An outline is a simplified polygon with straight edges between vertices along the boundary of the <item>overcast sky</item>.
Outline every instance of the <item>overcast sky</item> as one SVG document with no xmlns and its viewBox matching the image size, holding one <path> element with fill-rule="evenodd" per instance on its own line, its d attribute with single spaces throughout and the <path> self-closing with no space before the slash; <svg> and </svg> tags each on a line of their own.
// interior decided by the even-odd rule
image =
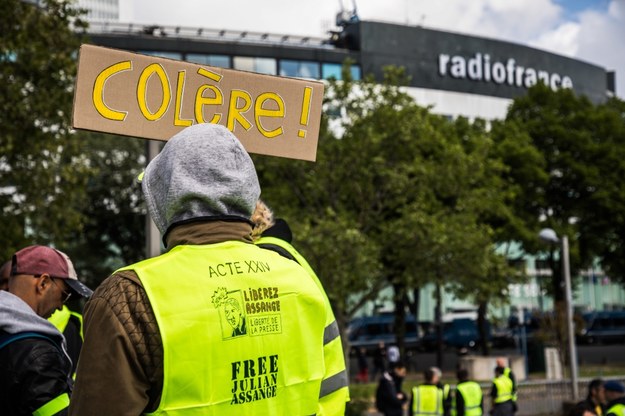
<svg viewBox="0 0 625 416">
<path fill-rule="evenodd" d="M 333 29 L 336 14 L 342 8 L 351 12 L 356 4 L 359 19 L 415 25 L 510 41 L 580 59 L 617 72 L 617 95 L 625 100 L 625 0 L 371 0 L 324 0 L 179 0 L 175 1 L 157 0 L 120 0 L 120 22 L 186 26 L 307 36 L 325 37 L 328 30 Z"/>
</svg>

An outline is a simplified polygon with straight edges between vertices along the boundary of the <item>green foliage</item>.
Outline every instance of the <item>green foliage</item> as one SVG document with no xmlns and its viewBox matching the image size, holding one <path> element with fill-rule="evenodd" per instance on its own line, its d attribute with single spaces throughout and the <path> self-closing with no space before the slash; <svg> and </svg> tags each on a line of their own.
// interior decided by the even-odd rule
<svg viewBox="0 0 625 416">
<path fill-rule="evenodd" d="M 294 243 L 308 259 L 326 288 L 341 326 L 367 301 L 377 297 L 381 288 L 391 285 L 399 291 L 433 282 L 444 284 L 459 296 L 482 300 L 503 296 L 511 276 L 503 258 L 494 252 L 498 224 L 508 224 L 513 214 L 507 205 L 514 195 L 501 175 L 506 169 L 482 121 L 471 123 L 463 119 L 451 121 L 415 104 L 412 98 L 400 90 L 404 72 L 388 67 L 385 84 L 345 81 L 329 83 L 326 98 L 326 114 L 334 114 L 324 118 L 316 163 L 256 158 L 265 200 L 279 216 L 286 218 L 294 229 Z"/>
<path fill-rule="evenodd" d="M 15 250 L 32 243 L 63 243 L 69 235 L 82 227 L 83 219 L 80 210 L 85 201 L 84 187 L 89 171 L 79 150 L 79 143 L 69 130 L 72 102 L 72 91 L 75 74 L 75 59 L 80 40 L 69 26 L 79 29 L 83 24 L 78 18 L 79 13 L 71 8 L 68 2 L 44 1 L 38 6 L 21 0 L 4 0 L 0 4 L 0 135 L 0 209 L 4 215 L 0 227 L 3 238 L 0 256 L 6 260 Z"/>
<path fill-rule="evenodd" d="M 140 184 L 136 182 L 136 178 L 145 165 L 146 141 L 128 137 L 123 137 L 82 131 L 77 133 L 81 146 L 81 151 L 89 161 L 89 165 L 93 173 L 86 186 L 86 203 L 82 208 L 84 224 L 80 232 L 75 232 L 68 241 L 65 249 L 74 261 L 76 267 L 91 286 L 95 287 L 114 270 L 124 265 L 133 263 L 145 258 L 145 226 L 146 211 Z"/>
<path fill-rule="evenodd" d="M 623 213 L 625 209 L 622 178 L 625 171 L 625 121 L 623 100 L 613 99 L 604 104 L 596 105 L 566 89 L 554 92 L 540 83 L 528 91 L 526 96 L 515 100 L 502 127 L 513 131 L 518 128 L 525 132 L 542 157 L 534 159 L 544 165 L 545 178 L 540 177 L 538 170 L 513 173 L 521 187 L 520 210 L 525 210 L 524 221 L 535 231 L 546 226 L 552 228 L 560 235 L 568 235 L 571 245 L 571 260 L 573 272 L 589 265 L 597 258 L 602 259 L 602 266 L 622 282 L 625 269 L 623 265 Z M 523 244 L 528 252 L 545 251 L 534 236 L 533 243 L 528 233 Z M 562 298 L 559 282 L 554 280 L 552 287 L 557 300 Z M 557 267 L 554 276 L 558 279 L 561 274 Z"/>
</svg>

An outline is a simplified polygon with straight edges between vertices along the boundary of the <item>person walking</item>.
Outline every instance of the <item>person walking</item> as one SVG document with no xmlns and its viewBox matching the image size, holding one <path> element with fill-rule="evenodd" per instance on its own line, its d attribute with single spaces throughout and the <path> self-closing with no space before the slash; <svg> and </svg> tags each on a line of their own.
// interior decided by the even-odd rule
<svg viewBox="0 0 625 416">
<path fill-rule="evenodd" d="M 150 215 L 161 232 L 166 250 L 164 254 L 117 270 L 100 285 L 84 309 L 85 339 L 77 371 L 75 391 L 70 406 L 70 415 L 139 415 L 145 413 L 176 415 L 197 414 L 240 415 L 280 414 L 289 415 L 322 414 L 319 401 L 333 385 L 324 383 L 329 367 L 324 348 L 325 326 L 327 320 L 324 294 L 300 265 L 253 244 L 251 216 L 260 195 L 260 187 L 253 162 L 237 138 L 223 126 L 212 124 L 197 124 L 182 130 L 167 142 L 160 153 L 147 166 L 140 182 Z M 224 311 L 230 299 L 238 300 L 245 319 L 245 335 L 240 330 L 233 337 L 233 319 L 228 320 Z M 326 414 L 344 415 L 344 403 Z"/>
<path fill-rule="evenodd" d="M 46 319 L 72 296 L 88 297 L 92 292 L 78 280 L 72 262 L 65 253 L 46 246 L 35 245 L 24 248 L 15 253 L 12 259 L 8 284 L 8 291 L 0 291 L 0 375 L 0 407 L 3 415 L 66 415 L 72 387 L 71 374 L 72 363 L 68 355 L 64 338 L 60 332 Z"/>
<path fill-rule="evenodd" d="M 491 415 L 494 416 L 513 416 L 516 410 L 515 402 L 513 400 L 513 384 L 511 379 L 504 374 L 504 368 L 498 365 L 495 369 L 495 377 L 493 380 L 491 391 L 492 408 Z"/>
<path fill-rule="evenodd" d="M 381 376 L 376 391 L 376 408 L 385 416 L 403 416 L 404 412 L 404 408 L 407 401 L 407 396 L 402 390 L 402 383 L 406 375 L 406 367 L 401 361 L 397 361 L 390 367 L 389 371 L 384 371 Z"/>
<path fill-rule="evenodd" d="M 469 375 L 467 370 L 461 367 L 457 372 L 458 383 L 455 390 L 453 399 L 452 412 L 455 416 L 482 416 L 483 412 L 483 395 L 481 387 L 477 382 L 469 380 Z"/>
<path fill-rule="evenodd" d="M 431 367 L 424 372 L 424 383 L 412 389 L 408 408 L 411 416 L 447 416 L 450 414 L 451 402 L 450 404 L 451 396 L 449 393 L 449 385 L 441 385 L 441 371 L 436 367 Z"/>
</svg>

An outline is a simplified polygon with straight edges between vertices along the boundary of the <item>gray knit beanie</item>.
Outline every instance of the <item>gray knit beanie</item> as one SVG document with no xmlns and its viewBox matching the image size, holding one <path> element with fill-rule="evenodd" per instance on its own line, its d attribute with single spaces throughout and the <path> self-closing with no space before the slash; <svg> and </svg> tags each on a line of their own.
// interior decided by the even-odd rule
<svg viewBox="0 0 625 416">
<path fill-rule="evenodd" d="M 260 188 L 254 165 L 250 157 L 238 139 L 227 129 L 220 125 L 204 123 L 191 126 L 174 135 L 165 145 L 162 150 L 147 166 L 141 181 L 142 188 L 150 215 L 163 236 L 173 224 L 202 218 L 249 220 L 260 195 Z"/>
</svg>

